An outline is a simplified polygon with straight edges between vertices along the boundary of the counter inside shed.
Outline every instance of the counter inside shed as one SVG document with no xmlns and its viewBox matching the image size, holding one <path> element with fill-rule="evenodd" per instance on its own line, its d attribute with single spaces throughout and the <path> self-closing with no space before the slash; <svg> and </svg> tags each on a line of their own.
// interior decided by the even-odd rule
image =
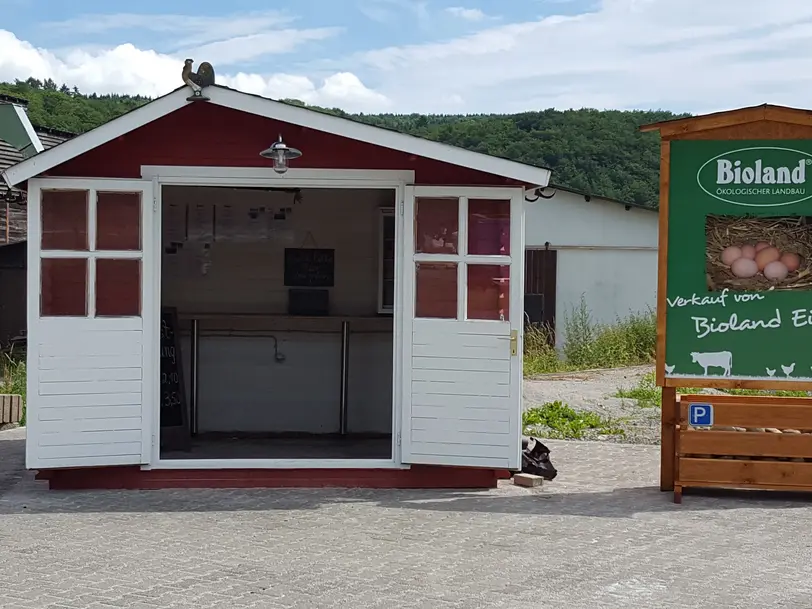
<svg viewBox="0 0 812 609">
<path fill-rule="evenodd" d="M 393 286 L 394 235 L 389 213 L 394 191 L 360 190 L 305 190 L 295 204 L 291 192 L 193 187 L 163 187 L 163 219 L 162 304 L 177 335 L 179 380 L 191 447 L 166 446 L 161 458 L 391 458 L 393 403 L 393 329 L 388 282 Z M 218 214 L 230 214 L 228 229 Z"/>
</svg>

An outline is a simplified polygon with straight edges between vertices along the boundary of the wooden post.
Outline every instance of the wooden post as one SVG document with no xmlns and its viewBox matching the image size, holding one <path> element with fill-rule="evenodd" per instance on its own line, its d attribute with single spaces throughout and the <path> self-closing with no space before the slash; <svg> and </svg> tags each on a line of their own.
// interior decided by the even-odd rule
<svg viewBox="0 0 812 609">
<path fill-rule="evenodd" d="M 660 491 L 674 491 L 675 460 L 676 448 L 675 442 L 676 426 L 678 418 L 678 406 L 676 392 L 676 388 L 670 387 L 663 387 L 662 392 L 661 421 L 661 450 L 660 473 Z"/>
</svg>

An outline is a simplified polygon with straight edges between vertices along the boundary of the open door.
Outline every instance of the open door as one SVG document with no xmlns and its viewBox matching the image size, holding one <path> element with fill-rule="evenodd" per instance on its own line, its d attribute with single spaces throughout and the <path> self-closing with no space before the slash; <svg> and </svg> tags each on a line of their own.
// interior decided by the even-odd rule
<svg viewBox="0 0 812 609">
<path fill-rule="evenodd" d="M 405 258 L 400 306 L 403 312 L 403 419 L 401 443 L 402 462 L 407 463 L 520 469 L 521 450 L 522 354 L 524 262 L 523 191 L 518 188 L 408 187 L 404 203 L 405 227 L 403 239 Z"/>
<path fill-rule="evenodd" d="M 157 372 L 153 370 L 157 322 L 153 298 L 153 183 L 137 180 L 44 178 L 29 180 L 28 203 L 28 306 L 27 467 L 39 469 L 82 466 L 125 465 L 149 463 L 152 449 L 150 394 Z"/>
</svg>

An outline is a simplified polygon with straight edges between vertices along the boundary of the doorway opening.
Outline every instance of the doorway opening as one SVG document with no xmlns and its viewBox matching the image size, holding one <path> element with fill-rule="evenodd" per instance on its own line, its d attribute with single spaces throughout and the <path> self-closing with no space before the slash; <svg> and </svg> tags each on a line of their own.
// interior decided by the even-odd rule
<svg viewBox="0 0 812 609">
<path fill-rule="evenodd" d="M 161 191 L 160 460 L 168 463 L 184 460 L 303 460 L 318 468 L 318 461 L 394 461 L 394 395 L 395 205 L 396 189 L 163 186 Z"/>
</svg>

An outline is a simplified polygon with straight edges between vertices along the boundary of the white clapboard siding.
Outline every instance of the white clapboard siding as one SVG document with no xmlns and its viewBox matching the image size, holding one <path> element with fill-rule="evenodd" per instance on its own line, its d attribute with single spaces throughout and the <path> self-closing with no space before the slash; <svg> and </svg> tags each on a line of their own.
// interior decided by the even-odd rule
<svg viewBox="0 0 812 609">
<path fill-rule="evenodd" d="M 144 383 L 143 375 L 144 337 L 141 319 L 78 320 L 49 318 L 39 320 L 36 344 L 37 379 L 36 394 L 29 397 L 32 432 L 28 438 L 34 445 L 32 466 L 37 468 L 135 464 L 142 462 Z"/>
<path fill-rule="evenodd" d="M 416 319 L 413 324 L 410 417 L 408 423 L 409 462 L 415 463 L 501 467 L 513 467 L 517 450 L 516 420 L 518 413 L 511 383 L 513 358 L 510 353 L 510 323 L 493 323 L 429 320 Z"/>
</svg>

